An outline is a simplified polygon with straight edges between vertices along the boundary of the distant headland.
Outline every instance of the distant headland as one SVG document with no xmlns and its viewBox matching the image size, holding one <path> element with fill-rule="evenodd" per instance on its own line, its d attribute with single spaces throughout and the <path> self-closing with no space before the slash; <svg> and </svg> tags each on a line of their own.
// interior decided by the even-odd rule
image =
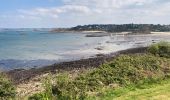
<svg viewBox="0 0 170 100">
<path fill-rule="evenodd" d="M 169 32 L 170 30 L 170 25 L 151 24 L 93 24 L 91 25 L 79 25 L 74 27 L 68 28 L 55 28 L 50 31 L 55 32 L 108 32 L 106 33 L 115 32 L 124 32 L 139 33 L 147 33 L 145 34 L 152 32 Z"/>
</svg>

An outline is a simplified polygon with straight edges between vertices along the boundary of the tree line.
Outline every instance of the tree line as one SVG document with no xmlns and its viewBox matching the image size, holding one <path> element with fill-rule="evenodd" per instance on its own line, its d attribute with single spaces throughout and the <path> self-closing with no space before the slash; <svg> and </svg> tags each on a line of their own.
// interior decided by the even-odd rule
<svg viewBox="0 0 170 100">
<path fill-rule="evenodd" d="M 156 24 L 158 25 L 150 24 L 135 24 L 131 23 L 133 24 L 118 24 L 120 25 L 114 24 L 100 24 L 86 25 L 82 25 L 84 26 L 79 25 L 75 27 L 70 28 L 69 30 L 72 31 L 99 31 L 114 32 L 147 32 L 151 31 L 158 32 L 165 32 L 170 31 L 170 25 L 164 25 Z"/>
</svg>

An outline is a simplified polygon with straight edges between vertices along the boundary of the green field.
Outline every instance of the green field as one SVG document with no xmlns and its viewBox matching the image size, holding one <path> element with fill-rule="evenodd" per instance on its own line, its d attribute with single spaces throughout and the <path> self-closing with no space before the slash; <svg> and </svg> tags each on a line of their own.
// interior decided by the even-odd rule
<svg viewBox="0 0 170 100">
<path fill-rule="evenodd" d="M 167 80 L 165 80 L 158 83 L 154 83 L 147 85 L 149 84 L 141 85 L 140 87 L 136 86 L 138 87 L 131 86 L 133 87 L 130 86 L 125 88 L 120 88 L 115 90 L 111 89 L 109 89 L 105 91 L 104 90 L 102 94 L 105 94 L 101 96 L 96 97 L 98 96 L 89 97 L 88 99 L 93 100 L 170 100 L 170 79 Z"/>
</svg>

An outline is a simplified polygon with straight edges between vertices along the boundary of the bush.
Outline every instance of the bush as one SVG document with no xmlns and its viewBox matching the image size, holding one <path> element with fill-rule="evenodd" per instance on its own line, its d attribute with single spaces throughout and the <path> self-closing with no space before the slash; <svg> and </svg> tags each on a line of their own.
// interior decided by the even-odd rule
<svg viewBox="0 0 170 100">
<path fill-rule="evenodd" d="M 165 57 L 170 58 L 170 43 L 166 42 L 159 42 L 161 43 L 154 44 L 149 47 L 148 50 L 149 53 L 162 57 Z"/>
<path fill-rule="evenodd" d="M 85 90 L 84 86 L 85 86 L 83 81 L 77 81 L 73 80 L 68 76 L 70 75 L 66 73 L 64 74 L 60 74 L 56 76 L 56 81 L 53 87 L 53 94 L 55 94 L 55 96 L 61 100 L 83 100 L 81 99 L 85 98 L 86 94 L 84 88 Z"/>
<path fill-rule="evenodd" d="M 90 91 L 95 91 L 99 89 L 103 86 L 107 86 L 110 84 L 117 84 L 122 85 L 135 84 L 139 82 L 140 80 L 151 79 L 159 78 L 163 78 L 167 75 L 164 72 L 163 68 L 168 65 L 167 69 L 170 69 L 170 60 L 161 58 L 160 57 L 156 57 L 152 55 L 146 55 L 148 54 L 141 55 L 143 54 L 138 54 L 136 55 L 122 55 L 117 58 L 111 62 L 103 65 L 99 68 L 83 76 L 83 79 L 82 77 L 78 77 L 75 81 L 80 80 L 85 82 L 85 86 L 83 87 L 86 87 L 87 91 L 92 90 Z M 91 81 L 92 80 L 94 81 Z"/>
<path fill-rule="evenodd" d="M 15 98 L 16 93 L 15 88 L 11 81 L 9 80 L 5 74 L 0 73 L 0 100 L 10 100 Z"/>
<path fill-rule="evenodd" d="M 167 72 L 165 73 L 164 69 L 166 66 L 166 70 L 170 70 L 170 60 L 165 58 L 162 58 L 147 54 L 137 54 L 135 55 L 122 55 L 118 57 L 114 60 L 101 66 L 101 67 L 94 70 L 84 75 L 82 75 L 78 77 L 74 80 L 74 83 L 77 88 L 86 92 L 91 91 L 100 91 L 100 89 L 111 84 L 117 84 L 120 86 L 126 86 L 132 84 L 138 84 L 138 83 L 142 84 L 148 80 L 153 81 L 158 79 L 162 79 L 166 77 L 169 72 Z"/>
<path fill-rule="evenodd" d="M 44 86 L 45 90 L 44 92 L 35 94 L 29 97 L 29 100 L 83 100 L 85 97 L 85 93 L 80 92 L 82 91 L 76 90 L 79 88 L 77 88 L 75 83 L 74 85 L 74 81 L 72 81 L 69 77 L 69 75 L 65 73 L 66 74 L 60 74 L 55 77 L 55 81 L 56 80 L 54 84 L 53 85 L 51 84 L 49 79 L 46 80 L 49 80 L 44 82 L 45 84 Z"/>
<path fill-rule="evenodd" d="M 28 100 L 49 100 L 45 98 L 45 93 L 38 93 L 36 94 L 35 94 L 29 97 Z"/>
<path fill-rule="evenodd" d="M 55 97 L 53 96 L 52 89 L 52 84 L 51 80 L 52 82 L 51 76 L 48 76 L 48 77 L 44 79 L 43 84 L 44 82 L 43 86 L 45 90 L 44 92 L 35 94 L 29 97 L 28 100 L 55 100 Z"/>
<path fill-rule="evenodd" d="M 68 74 L 60 74 L 56 76 L 56 80 L 53 85 L 51 90 L 53 96 L 60 100 L 82 100 L 86 98 L 89 94 L 90 93 L 100 91 L 104 88 L 113 84 L 115 84 L 119 86 L 125 86 L 133 84 L 140 84 L 152 82 L 155 82 L 155 80 L 160 80 L 166 78 L 170 73 L 170 59 L 166 58 L 158 57 L 153 55 L 147 54 L 137 54 L 133 55 L 122 55 L 118 57 L 112 61 L 108 63 L 106 63 L 100 67 L 93 70 L 87 73 L 79 75 L 79 76 L 73 79 L 70 78 Z"/>
</svg>

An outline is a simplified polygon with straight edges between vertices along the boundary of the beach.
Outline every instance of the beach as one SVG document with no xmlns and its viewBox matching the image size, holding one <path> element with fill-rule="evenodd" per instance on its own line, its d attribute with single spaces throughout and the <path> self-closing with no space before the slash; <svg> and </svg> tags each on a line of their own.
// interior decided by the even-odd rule
<svg viewBox="0 0 170 100">
<path fill-rule="evenodd" d="M 54 76 L 60 73 L 64 73 L 66 72 L 70 74 L 70 77 L 75 77 L 79 74 L 83 72 L 87 72 L 91 70 L 99 67 L 103 64 L 107 62 L 111 61 L 118 56 L 124 54 L 141 54 L 146 52 L 147 51 L 147 47 L 141 47 L 139 48 L 133 48 L 116 52 L 105 55 L 99 55 L 95 57 L 91 58 L 76 60 L 77 61 L 64 62 L 47 66 L 39 68 L 34 68 L 26 70 L 24 69 L 20 69 L 12 70 L 5 72 L 11 79 L 13 83 L 17 86 L 17 95 L 24 97 L 24 96 L 31 95 L 35 93 L 42 92 L 43 90 L 42 86 L 43 86 L 41 81 L 49 75 L 52 75 L 52 77 L 56 77 Z"/>
<path fill-rule="evenodd" d="M 17 69 L 5 72 L 11 77 L 11 78 L 15 84 L 20 84 L 26 82 L 28 82 L 30 79 L 43 74 L 50 73 L 57 73 L 59 71 L 71 71 L 76 70 L 78 71 L 82 69 L 96 68 L 103 64 L 104 63 L 109 61 L 113 59 L 119 55 L 123 54 L 127 54 L 142 53 L 146 52 L 147 47 L 142 47 L 138 48 L 135 48 L 124 50 L 109 54 L 103 55 L 98 56 L 96 57 L 85 59 L 75 60 L 77 61 L 64 62 L 47 66 L 40 68 L 34 68 L 26 70 L 24 69 Z"/>
<path fill-rule="evenodd" d="M 94 57 L 97 55 L 109 54 L 113 52 L 117 52 L 117 51 L 129 49 L 129 48 L 144 47 L 156 42 L 163 41 L 169 41 L 170 36 L 168 32 L 160 33 L 159 32 L 151 34 L 141 34 L 137 35 L 123 34 L 128 32 L 114 33 L 109 33 L 93 32 L 89 31 L 91 32 L 78 33 L 80 32 L 74 33 L 53 33 L 46 31 L 35 31 L 30 29 L 28 30 L 21 30 L 23 31 L 13 30 L 1 31 L 0 34 L 0 69 L 3 70 L 23 69 L 38 68 L 45 66 L 51 65 L 57 63 L 72 61 Z M 24 35 L 19 33 L 24 33 Z M 8 39 L 11 38 L 13 39 Z"/>
<path fill-rule="evenodd" d="M 168 37 L 170 34 L 168 33 L 165 35 L 162 35 L 162 33 L 152 33 L 154 34 L 140 35 L 130 35 L 130 37 L 134 39 L 135 38 L 137 37 L 139 40 L 139 36 L 140 36 L 140 40 L 142 40 L 142 42 L 140 41 L 135 42 L 135 43 L 137 46 L 128 47 L 127 49 L 125 48 L 121 50 L 114 51 L 110 50 L 109 53 L 106 49 L 105 51 L 106 48 L 100 49 L 94 48 L 92 49 L 96 52 L 97 50 L 97 53 L 92 53 L 93 55 L 86 58 L 74 59 L 70 61 L 65 61 L 47 65 L 47 66 L 36 67 L 27 69 L 22 68 L 18 68 L 6 71 L 5 72 L 11 79 L 13 83 L 17 86 L 17 92 L 20 96 L 24 96 L 29 95 L 43 91 L 41 80 L 42 79 L 49 75 L 49 74 L 56 75 L 59 73 L 63 73 L 65 72 L 70 73 L 71 78 L 72 77 L 76 77 L 75 76 L 82 72 L 88 71 L 99 67 L 103 64 L 112 60 L 118 56 L 124 54 L 137 54 L 146 53 L 147 49 L 147 45 L 161 41 L 162 40 L 159 40 L 161 35 L 162 36 L 161 38 L 165 39 L 165 36 Z M 106 47 L 108 43 L 111 46 L 116 43 L 121 43 L 118 45 L 125 44 L 131 43 L 124 40 L 123 42 L 116 39 L 116 42 L 109 41 L 105 41 L 105 45 Z M 155 37 L 153 38 L 147 39 L 143 42 L 145 37 L 147 37 L 147 35 Z M 128 37 L 124 36 L 123 37 L 122 34 L 117 36 L 119 38 L 117 39 Z M 89 53 L 92 52 L 91 50 Z M 143 44 L 146 43 L 145 45 Z M 158 36 L 158 40 L 157 38 Z"/>
<path fill-rule="evenodd" d="M 13 77 L 13 79 L 17 81 L 16 83 L 20 82 L 20 80 L 23 81 L 30 78 L 30 76 L 32 77 L 42 72 L 42 73 L 50 71 L 50 72 L 54 71 L 54 72 L 58 69 L 65 69 L 65 70 L 73 68 L 80 68 L 84 66 L 84 68 L 89 67 L 97 67 L 97 66 L 102 64 L 105 60 L 106 59 L 110 59 L 115 54 L 122 51 L 123 50 L 128 50 L 131 48 L 144 48 L 153 43 L 156 43 L 160 41 L 169 41 L 170 36 L 170 32 L 152 32 L 152 34 L 130 35 L 123 35 L 120 33 L 110 33 L 109 36 L 97 37 L 86 37 L 86 33 L 77 33 L 73 34 L 71 33 L 69 34 L 65 33 L 49 34 L 45 32 L 31 33 L 32 31 L 27 31 L 24 33 L 28 32 L 26 38 L 30 37 L 29 41 L 23 41 L 20 35 L 17 36 L 16 39 L 21 39 L 16 41 L 22 42 L 22 44 L 17 42 L 16 47 L 19 47 L 17 48 L 13 48 L 5 46 L 6 47 L 0 48 L 1 54 L 0 65 L 1 69 L 6 68 L 8 73 Z M 31 37 L 35 34 L 36 36 L 40 35 L 42 37 L 37 37 L 37 39 Z M 12 48 L 10 49 L 17 52 L 11 54 L 12 51 L 11 51 L 6 48 Z M 13 33 L 9 32 L 7 32 L 9 36 L 13 35 Z M 45 38 L 44 36 L 49 36 L 47 37 L 51 39 L 50 40 Z M 32 43 L 38 40 L 38 44 L 34 43 L 35 44 Z M 4 56 L 2 55 L 7 54 L 8 51 L 9 55 Z M 95 32 L 92 34 L 102 34 L 100 33 L 95 33 Z M 26 50 L 24 51 L 20 51 L 20 49 Z M 16 31 L 14 35 L 18 34 Z M 66 37 L 67 41 L 64 40 Z M 6 49 L 5 53 L 4 50 L 2 49 Z M 71 68 L 70 66 L 67 66 L 71 64 Z M 0 35 L 4 35 L 5 34 L 0 34 Z M 75 65 L 73 64 L 72 63 L 76 63 Z M 18 76 L 22 76 L 22 78 L 20 77 Z M 45 44 L 43 43 L 48 42 Z M 6 43 L 9 44 L 11 43 Z M 78 63 L 83 63 L 81 64 Z"/>
<path fill-rule="evenodd" d="M 145 47 L 153 43 L 156 43 L 162 41 L 169 41 L 170 36 L 170 32 L 151 32 L 151 34 L 141 34 L 135 35 L 123 34 L 128 32 L 115 33 L 100 33 L 97 31 L 92 32 L 90 31 L 82 33 L 54 33 L 52 34 L 47 31 L 38 31 L 24 30 L 25 36 L 21 35 L 18 31 L 14 30 L 7 30 L 9 31 L 1 32 L 0 35 L 0 47 L 1 45 L 0 52 L 0 69 L 5 71 L 17 69 L 21 69 L 40 68 L 46 66 L 60 63 L 65 62 L 74 61 L 82 59 L 86 59 L 95 57 L 99 55 L 106 55 L 115 52 L 132 48 Z M 88 34 L 94 35 L 91 37 L 86 37 L 86 35 L 90 35 Z M 10 38 L 11 37 L 14 39 L 6 41 L 6 40 Z M 101 36 L 97 36 L 102 34 L 103 35 L 105 36 Z M 107 36 L 106 36 L 103 34 L 107 34 Z"/>
</svg>

